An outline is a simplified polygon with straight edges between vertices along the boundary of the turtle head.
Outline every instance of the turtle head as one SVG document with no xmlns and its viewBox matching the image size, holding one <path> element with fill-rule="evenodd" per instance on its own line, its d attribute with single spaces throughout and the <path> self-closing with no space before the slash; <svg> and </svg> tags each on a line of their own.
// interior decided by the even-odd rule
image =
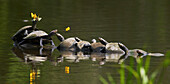
<svg viewBox="0 0 170 84">
<path fill-rule="evenodd" d="M 96 43 L 96 39 L 92 39 L 92 43 Z"/>
<path fill-rule="evenodd" d="M 55 33 L 54 34 L 58 32 L 58 30 L 56 29 L 54 30 L 52 30 L 51 33 Z"/>
<path fill-rule="evenodd" d="M 56 34 L 57 37 L 61 42 L 64 41 L 64 38 L 61 34 L 57 33 Z"/>
<path fill-rule="evenodd" d="M 55 35 L 57 33 L 57 29 L 53 30 L 49 33 L 49 36 Z"/>
<path fill-rule="evenodd" d="M 75 40 L 78 42 L 82 40 L 77 37 L 75 37 Z"/>
<path fill-rule="evenodd" d="M 108 42 L 102 38 L 100 37 L 98 38 L 101 44 L 106 45 Z"/>
<path fill-rule="evenodd" d="M 124 45 L 122 43 L 118 42 L 118 45 L 120 48 L 121 49 L 125 52 L 126 55 L 128 52 L 128 48 Z"/>
</svg>

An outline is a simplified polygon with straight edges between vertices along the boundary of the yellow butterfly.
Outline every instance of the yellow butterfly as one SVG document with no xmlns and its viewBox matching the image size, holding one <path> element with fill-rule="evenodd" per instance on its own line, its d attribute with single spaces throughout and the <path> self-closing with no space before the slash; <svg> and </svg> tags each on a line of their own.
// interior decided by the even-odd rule
<svg viewBox="0 0 170 84">
<path fill-rule="evenodd" d="M 70 29 L 70 27 L 68 27 L 64 30 L 67 31 L 71 30 Z"/>
<path fill-rule="evenodd" d="M 31 17 L 35 16 L 34 15 L 31 11 Z"/>
<path fill-rule="evenodd" d="M 32 13 L 31 12 L 31 16 L 33 19 L 37 18 L 37 15 Z"/>
<path fill-rule="evenodd" d="M 37 15 L 31 12 L 31 16 L 35 22 L 36 18 L 39 22 L 42 18 L 38 17 L 40 16 L 37 17 Z"/>
</svg>

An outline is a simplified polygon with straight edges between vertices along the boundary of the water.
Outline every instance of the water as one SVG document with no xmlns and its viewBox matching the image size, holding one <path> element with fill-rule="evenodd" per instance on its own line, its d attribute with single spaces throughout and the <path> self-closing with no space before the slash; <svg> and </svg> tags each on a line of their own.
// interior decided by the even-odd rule
<svg viewBox="0 0 170 84">
<path fill-rule="evenodd" d="M 0 75 L 1 73 L 0 80 L 1 84 L 21 84 L 30 83 L 37 84 L 35 83 L 44 84 L 55 84 L 59 83 L 66 84 L 80 84 L 78 83 L 87 84 L 101 84 L 99 77 L 100 75 L 105 77 L 107 73 L 111 73 L 116 83 L 119 83 L 120 79 L 119 73 L 117 72 L 120 67 L 116 59 L 105 60 L 107 61 L 104 65 L 100 65 L 103 55 L 97 55 L 102 57 L 96 58 L 96 62 L 92 57 L 96 55 L 88 55 L 77 60 L 75 55 L 73 55 L 73 58 L 63 58 L 63 62 L 61 55 L 62 53 L 55 49 L 53 52 L 50 50 L 44 50 L 45 52 L 44 57 L 46 57 L 43 62 L 36 63 L 34 62 L 25 62 L 22 49 L 13 48 L 13 42 L 11 38 L 15 32 L 23 26 L 31 24 L 30 12 L 38 13 L 37 14 L 44 19 L 38 23 L 37 27 L 46 31 L 49 32 L 54 29 L 58 29 L 61 34 L 66 38 L 76 36 L 80 38 L 85 40 L 90 41 L 94 38 L 102 37 L 110 42 L 121 42 L 125 44 L 129 49 L 139 48 L 149 52 L 156 52 L 165 53 L 170 50 L 169 29 L 170 23 L 169 16 L 170 12 L 167 10 L 170 8 L 168 4 L 170 2 L 167 0 L 162 1 L 158 0 L 138 0 L 140 1 L 133 0 L 129 1 L 111 0 L 104 1 L 102 0 L 64 0 L 46 0 L 42 1 L 38 0 L 28 0 L 24 1 L 20 0 L 0 0 L 0 41 Z M 163 84 L 169 84 L 169 71 L 170 67 L 165 69 L 161 69 L 157 79 L 162 79 Z M 166 57 L 151 57 L 150 72 L 154 71 L 162 62 Z M 24 50 L 24 54 L 33 53 L 39 56 L 39 48 L 34 50 Z M 124 63 L 129 65 L 130 59 L 136 60 L 132 57 L 128 57 L 124 62 Z M 65 26 L 70 26 L 72 29 L 68 32 L 64 32 Z M 59 40 L 54 36 L 53 38 L 56 45 L 59 45 Z M 38 74 L 35 79 L 31 78 L 35 72 L 35 70 Z M 69 73 L 64 71 L 66 66 L 70 67 Z M 14 55 L 17 53 L 19 56 Z M 143 58 L 145 61 L 146 57 Z M 16 49 L 16 52 L 13 50 Z M 80 55 L 83 53 L 79 53 Z"/>
</svg>

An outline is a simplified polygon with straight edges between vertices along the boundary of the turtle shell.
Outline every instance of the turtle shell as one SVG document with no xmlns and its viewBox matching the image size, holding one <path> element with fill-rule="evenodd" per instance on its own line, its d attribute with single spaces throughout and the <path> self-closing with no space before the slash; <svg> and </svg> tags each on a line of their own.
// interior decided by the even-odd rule
<svg viewBox="0 0 170 84">
<path fill-rule="evenodd" d="M 13 36 L 14 37 L 18 35 L 18 34 L 24 34 L 25 30 L 32 28 L 32 26 L 25 26 L 23 27 L 16 32 Z M 24 33 L 22 33 L 22 32 L 23 32 Z"/>
<path fill-rule="evenodd" d="M 37 30 L 39 31 L 34 31 L 29 34 L 25 37 L 23 38 L 26 39 L 31 39 L 39 37 L 49 35 L 47 33 L 41 30 Z"/>
<path fill-rule="evenodd" d="M 120 48 L 118 44 L 119 43 L 107 43 L 105 49 L 106 47 L 107 52 L 121 52 L 119 53 L 123 52 L 121 53 L 125 52 L 121 49 Z"/>
<path fill-rule="evenodd" d="M 20 29 L 13 35 L 12 40 L 16 43 L 18 43 L 23 40 L 23 37 L 27 36 L 24 34 L 27 29 L 27 32 L 28 34 L 32 32 L 33 31 L 34 31 L 32 28 L 32 26 L 25 26 Z"/>
<path fill-rule="evenodd" d="M 75 47 L 74 43 L 75 44 L 78 42 L 74 39 L 76 38 L 70 37 L 72 38 L 68 38 L 63 41 L 59 44 L 60 49 L 68 49 L 72 47 Z"/>
<path fill-rule="evenodd" d="M 99 42 L 95 42 L 97 43 L 92 43 L 91 45 L 91 49 L 96 52 L 96 51 L 100 51 L 99 52 L 103 49 L 104 49 L 105 45 L 104 45 Z"/>
</svg>

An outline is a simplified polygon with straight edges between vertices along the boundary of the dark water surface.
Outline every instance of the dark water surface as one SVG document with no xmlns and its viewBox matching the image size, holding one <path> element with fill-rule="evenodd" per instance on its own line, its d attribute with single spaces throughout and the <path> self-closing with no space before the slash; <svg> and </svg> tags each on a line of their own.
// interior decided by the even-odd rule
<svg viewBox="0 0 170 84">
<path fill-rule="evenodd" d="M 120 77 L 118 71 L 120 68 L 118 61 L 119 56 L 108 55 L 104 65 L 99 65 L 103 63 L 103 55 L 94 54 L 88 55 L 81 55 L 84 54 L 80 52 L 76 54 L 68 52 L 59 52 L 56 48 L 53 52 L 49 49 L 43 50 L 43 58 L 42 62 L 32 62 L 30 61 L 26 62 L 25 56 L 29 56 L 30 54 L 34 54 L 39 55 L 39 49 L 32 50 L 34 49 L 27 50 L 15 48 L 13 46 L 13 42 L 11 38 L 14 33 L 23 26 L 31 24 L 30 12 L 38 13 L 37 14 L 44 19 L 38 23 L 37 27 L 46 31 L 49 32 L 54 29 L 58 29 L 61 34 L 67 38 L 72 36 L 76 36 L 80 38 L 91 42 L 93 38 L 103 37 L 110 42 L 121 42 L 125 44 L 129 49 L 139 48 L 149 52 L 155 52 L 166 53 L 170 48 L 170 38 L 169 34 L 170 28 L 170 4 L 169 6 L 170 1 L 166 0 L 42 0 L 0 0 L 0 66 L 0 83 L 3 84 L 65 84 L 101 84 L 99 77 L 100 75 L 106 77 L 106 73 L 111 73 L 116 83 L 120 83 Z M 162 69 L 158 75 L 157 80 L 162 79 L 163 84 L 169 84 L 170 72 L 170 67 Z M 149 72 L 154 71 L 161 64 L 165 57 L 151 57 L 151 62 Z M 124 62 L 125 64 L 129 64 L 130 60 L 134 60 L 136 62 L 134 57 L 128 57 Z M 68 32 L 64 32 L 65 26 L 70 26 L 71 30 Z M 54 41 L 57 46 L 59 43 L 59 41 L 54 35 Z M 64 71 L 66 66 L 70 67 L 69 73 Z M 37 73 L 35 79 L 30 77 L 34 76 L 35 70 Z M 28 22 L 23 22 L 23 20 L 28 20 Z M 144 61 L 147 57 L 143 57 Z M 32 59 L 36 59 L 33 56 Z M 64 58 L 60 57 L 63 56 Z"/>
</svg>

